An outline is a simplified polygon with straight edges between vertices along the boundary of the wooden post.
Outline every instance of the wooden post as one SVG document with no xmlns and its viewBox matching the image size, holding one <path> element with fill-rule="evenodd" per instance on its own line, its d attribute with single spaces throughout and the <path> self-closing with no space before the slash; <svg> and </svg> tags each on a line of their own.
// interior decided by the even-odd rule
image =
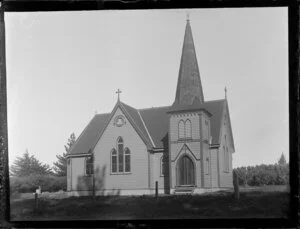
<svg viewBox="0 0 300 229">
<path fill-rule="evenodd" d="M 37 212 L 38 208 L 38 194 L 36 191 L 35 196 L 35 209 Z"/>
<path fill-rule="evenodd" d="M 155 196 L 157 200 L 158 197 L 158 181 L 156 181 L 155 184 Z"/>
<path fill-rule="evenodd" d="M 95 178 L 94 163 L 94 154 L 92 154 L 92 159 L 93 163 L 92 170 L 92 188 L 93 190 L 92 189 L 93 193 L 93 199 L 95 199 Z"/>
<path fill-rule="evenodd" d="M 238 179 L 238 175 L 236 171 L 237 170 L 233 170 L 233 183 L 234 189 L 235 199 L 238 200 L 239 200 L 240 196 L 239 189 Z"/>
<path fill-rule="evenodd" d="M 95 199 L 95 179 L 94 170 L 93 172 L 92 179 L 93 185 L 92 189 L 93 187 L 93 199 Z"/>
</svg>

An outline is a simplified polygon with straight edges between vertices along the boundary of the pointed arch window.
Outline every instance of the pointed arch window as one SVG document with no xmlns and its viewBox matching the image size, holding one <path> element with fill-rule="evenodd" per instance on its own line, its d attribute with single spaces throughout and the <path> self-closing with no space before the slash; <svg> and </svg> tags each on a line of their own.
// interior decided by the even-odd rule
<svg viewBox="0 0 300 229">
<path fill-rule="evenodd" d="M 124 172 L 124 145 L 123 138 L 121 137 L 119 137 L 117 142 L 118 154 L 118 164 L 119 164 L 118 168 L 118 172 Z"/>
<path fill-rule="evenodd" d="M 125 172 L 130 172 L 131 170 L 131 166 L 129 165 L 131 165 L 130 161 L 131 163 L 131 158 L 130 151 L 126 146 L 125 151 Z"/>
<path fill-rule="evenodd" d="M 117 174 L 130 173 L 131 171 L 131 152 L 129 148 L 125 147 L 124 146 L 124 141 L 122 137 L 120 137 L 117 139 L 116 146 L 117 144 L 116 150 L 114 147 L 111 151 L 111 173 L 113 174 Z"/>
<path fill-rule="evenodd" d="M 179 139 L 184 139 L 185 135 L 184 132 L 185 126 L 184 128 L 185 125 L 183 120 L 180 120 L 178 126 L 178 133 L 179 131 L 178 135 Z"/>
<path fill-rule="evenodd" d="M 192 131 L 191 122 L 188 118 L 185 122 L 185 138 L 192 138 Z"/>
<path fill-rule="evenodd" d="M 191 121 L 188 119 L 184 121 L 181 119 L 178 124 L 178 137 L 180 140 L 187 139 L 191 139 L 192 137 L 192 128 Z"/>
<path fill-rule="evenodd" d="M 111 154 L 111 172 L 113 173 L 117 173 L 117 153 L 116 149 L 112 149 Z"/>
</svg>

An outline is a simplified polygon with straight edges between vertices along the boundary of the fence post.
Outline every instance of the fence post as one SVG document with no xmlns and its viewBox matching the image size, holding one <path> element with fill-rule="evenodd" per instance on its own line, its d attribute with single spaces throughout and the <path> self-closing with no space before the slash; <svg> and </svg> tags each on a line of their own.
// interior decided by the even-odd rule
<svg viewBox="0 0 300 229">
<path fill-rule="evenodd" d="M 235 199 L 238 200 L 239 200 L 240 197 L 238 179 L 238 175 L 236 171 L 234 169 L 233 172 L 233 181 L 234 191 Z"/>
<path fill-rule="evenodd" d="M 158 197 L 158 181 L 156 181 L 155 186 L 155 196 L 157 200 Z"/>
<path fill-rule="evenodd" d="M 38 194 L 36 191 L 35 196 L 35 209 L 37 212 L 38 208 Z"/>
</svg>

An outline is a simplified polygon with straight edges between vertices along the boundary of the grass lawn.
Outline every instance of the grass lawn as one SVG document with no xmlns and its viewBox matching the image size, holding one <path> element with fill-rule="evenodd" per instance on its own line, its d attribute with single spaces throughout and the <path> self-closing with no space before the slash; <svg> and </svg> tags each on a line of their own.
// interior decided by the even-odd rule
<svg viewBox="0 0 300 229">
<path fill-rule="evenodd" d="M 199 195 L 177 195 L 161 196 L 157 199 L 153 196 L 99 196 L 94 199 L 91 197 L 70 197 L 62 199 L 48 198 L 39 198 L 39 208 L 36 212 L 34 209 L 34 199 L 11 200 L 11 220 L 15 221 L 20 220 L 81 220 L 88 219 L 92 220 L 121 219 L 143 219 L 192 218 L 228 218 L 242 217 L 261 218 L 274 217 L 279 218 L 287 217 L 289 206 L 289 192 L 272 192 L 252 191 L 250 192 L 241 192 L 240 200 L 236 201 L 233 197 L 232 193 L 225 192 L 221 192 Z"/>
</svg>

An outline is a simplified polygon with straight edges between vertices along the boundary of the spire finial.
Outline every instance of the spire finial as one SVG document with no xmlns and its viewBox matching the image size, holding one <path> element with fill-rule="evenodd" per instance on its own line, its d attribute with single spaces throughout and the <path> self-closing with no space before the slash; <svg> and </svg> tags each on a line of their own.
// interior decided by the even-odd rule
<svg viewBox="0 0 300 229">
<path fill-rule="evenodd" d="M 226 85 L 224 89 L 225 93 L 225 99 L 227 99 L 227 89 Z"/>
<path fill-rule="evenodd" d="M 120 101 L 120 93 L 122 93 L 122 92 L 119 88 L 116 92 L 117 95 L 118 93 L 118 101 Z"/>
<path fill-rule="evenodd" d="M 186 16 L 186 20 L 189 21 L 189 13 L 187 12 Z"/>
</svg>

